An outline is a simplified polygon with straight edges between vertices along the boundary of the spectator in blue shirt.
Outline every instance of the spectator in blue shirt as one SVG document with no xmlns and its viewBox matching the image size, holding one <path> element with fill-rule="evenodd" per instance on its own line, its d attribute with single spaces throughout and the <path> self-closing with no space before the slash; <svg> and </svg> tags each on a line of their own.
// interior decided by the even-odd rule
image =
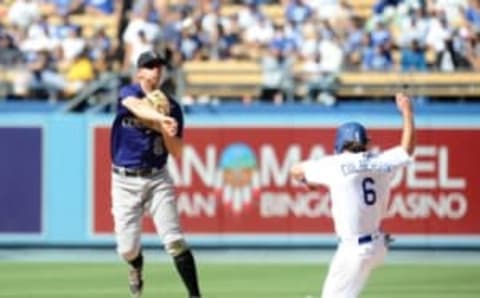
<svg viewBox="0 0 480 298">
<path fill-rule="evenodd" d="M 473 26 L 476 32 L 480 32 L 480 3 L 477 1 L 471 1 L 468 7 L 465 12 L 465 17 Z"/>
<path fill-rule="evenodd" d="M 177 43 L 177 48 L 180 52 L 183 60 L 195 60 L 201 57 L 203 44 L 202 40 L 197 31 L 195 24 L 192 24 L 182 30 L 181 36 Z"/>
<path fill-rule="evenodd" d="M 67 14 L 63 14 L 61 17 L 61 23 L 53 27 L 53 30 L 52 35 L 57 38 L 59 39 L 63 39 L 68 37 L 72 31 L 73 31 L 77 30 L 79 26 L 74 24 L 70 22 L 70 16 Z"/>
<path fill-rule="evenodd" d="M 305 4 L 303 0 L 291 0 L 289 4 L 287 5 L 285 14 L 288 21 L 293 23 L 298 26 L 299 25 L 303 24 L 308 19 L 312 16 L 313 11 L 311 7 L 306 4 Z"/>
<path fill-rule="evenodd" d="M 362 70 L 369 70 L 373 69 L 373 61 L 375 53 L 375 49 L 372 44 L 371 35 L 367 32 L 363 37 L 362 41 L 361 52 L 361 66 Z"/>
<path fill-rule="evenodd" d="M 388 43 L 382 44 L 376 46 L 373 44 L 372 39 L 370 34 L 365 34 L 362 44 L 362 66 L 361 66 L 363 70 L 370 70 L 385 71 L 390 69 L 393 65 L 393 61 L 392 56 L 390 50 L 390 46 Z"/>
<path fill-rule="evenodd" d="M 224 27 L 221 23 L 218 23 L 217 26 L 218 37 L 215 43 L 216 49 L 216 56 L 220 59 L 227 59 L 232 57 L 232 47 L 240 42 L 238 35 L 233 32 L 226 32 L 225 28 Z"/>
<path fill-rule="evenodd" d="M 382 71 L 386 71 L 390 70 L 393 66 L 393 60 L 389 45 L 387 44 L 378 45 L 375 49 L 373 60 L 373 69 L 375 70 Z"/>
<path fill-rule="evenodd" d="M 425 49 L 419 45 L 418 40 L 413 40 L 410 46 L 402 49 L 401 54 L 401 65 L 402 71 L 425 71 L 427 68 L 425 56 Z"/>
<path fill-rule="evenodd" d="M 162 21 L 163 25 L 162 32 L 162 37 L 165 42 L 170 43 L 177 43 L 181 39 L 182 35 L 182 29 L 184 26 L 184 22 L 188 17 L 188 13 L 186 9 L 175 8 L 177 9 L 172 9 L 169 13 L 165 15 Z"/>
<path fill-rule="evenodd" d="M 371 35 L 373 46 L 378 46 L 387 43 L 391 40 L 391 34 L 384 22 L 380 21 L 378 21 L 374 30 L 372 30 Z"/>
<path fill-rule="evenodd" d="M 270 48 L 273 50 L 278 51 L 284 54 L 287 54 L 292 52 L 296 49 L 296 45 L 294 40 L 291 38 L 286 37 L 284 30 L 284 27 L 281 25 L 276 25 L 275 27 L 274 36 L 270 44 Z"/>
<path fill-rule="evenodd" d="M 361 45 L 363 37 L 363 31 L 358 21 L 353 20 L 349 22 L 346 32 L 346 38 L 344 46 L 344 49 L 347 54 L 357 50 L 357 49 L 361 47 Z"/>
<path fill-rule="evenodd" d="M 375 14 L 380 15 L 378 14 L 383 14 L 384 11 L 388 6 L 392 6 L 396 7 L 399 3 L 403 1 L 404 0 L 378 0 L 374 5 L 373 9 Z"/>
<path fill-rule="evenodd" d="M 98 14 L 108 15 L 112 15 L 117 12 L 119 12 L 121 5 L 122 1 L 120 0 L 85 0 L 85 7 L 86 11 L 91 13 Z"/>
<path fill-rule="evenodd" d="M 89 41 L 89 56 L 93 59 L 91 60 L 97 61 L 106 57 L 112 54 L 112 43 L 110 39 L 107 35 L 104 27 L 100 27 L 96 29 L 93 37 Z"/>
</svg>

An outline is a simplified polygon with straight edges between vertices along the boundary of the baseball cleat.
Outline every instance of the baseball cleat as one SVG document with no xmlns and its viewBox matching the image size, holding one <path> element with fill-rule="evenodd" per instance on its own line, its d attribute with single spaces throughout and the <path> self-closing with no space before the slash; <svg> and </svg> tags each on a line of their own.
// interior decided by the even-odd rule
<svg viewBox="0 0 480 298">
<path fill-rule="evenodd" d="M 130 269 L 129 274 L 129 287 L 131 295 L 132 298 L 140 298 L 142 294 L 143 288 L 143 282 L 142 273 L 141 269 Z"/>
</svg>

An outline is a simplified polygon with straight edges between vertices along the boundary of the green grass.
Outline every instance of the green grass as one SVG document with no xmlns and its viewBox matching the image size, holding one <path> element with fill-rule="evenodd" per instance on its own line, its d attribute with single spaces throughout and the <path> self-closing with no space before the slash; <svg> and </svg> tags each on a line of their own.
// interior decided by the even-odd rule
<svg viewBox="0 0 480 298">
<path fill-rule="evenodd" d="M 0 297 L 17 298 L 37 297 L 66 298 L 114 298 L 128 297 L 126 278 L 126 268 L 123 264 L 103 263 L 0 263 Z M 260 265 L 252 264 L 225 264 L 199 263 L 199 270 L 204 298 L 293 298 L 318 297 L 326 272 L 326 265 L 287 264 L 283 265 L 271 264 Z M 362 298 L 398 297 L 421 298 L 454 298 L 480 297 L 480 266 L 430 265 L 387 265 L 375 271 L 363 293 Z M 145 270 L 146 283 L 144 298 L 185 298 L 186 294 L 172 264 L 168 263 L 147 263 Z"/>
</svg>

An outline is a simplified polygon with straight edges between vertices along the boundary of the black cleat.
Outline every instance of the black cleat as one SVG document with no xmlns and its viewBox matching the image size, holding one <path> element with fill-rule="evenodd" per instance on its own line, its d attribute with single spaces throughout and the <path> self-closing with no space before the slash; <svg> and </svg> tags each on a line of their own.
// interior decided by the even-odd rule
<svg viewBox="0 0 480 298">
<path fill-rule="evenodd" d="M 132 298 L 140 298 L 142 295 L 143 287 L 144 281 L 143 283 L 142 273 L 141 269 L 130 269 L 129 274 L 129 287 L 131 295 Z"/>
</svg>

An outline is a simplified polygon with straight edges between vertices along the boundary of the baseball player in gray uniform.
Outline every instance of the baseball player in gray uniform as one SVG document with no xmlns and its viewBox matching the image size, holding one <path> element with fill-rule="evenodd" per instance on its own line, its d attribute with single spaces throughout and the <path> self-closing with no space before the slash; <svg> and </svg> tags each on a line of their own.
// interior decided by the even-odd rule
<svg viewBox="0 0 480 298">
<path fill-rule="evenodd" d="M 158 90 L 163 78 L 165 59 L 152 50 L 141 54 L 137 62 L 136 83 L 124 86 L 120 91 L 116 115 L 111 133 L 112 183 L 112 207 L 118 254 L 130 265 L 129 276 L 129 286 L 132 297 L 141 297 L 144 282 L 142 277 L 143 259 L 140 241 L 142 217 L 146 213 L 152 217 L 154 224 L 168 254 L 172 256 L 178 272 L 187 288 L 190 298 L 200 297 L 200 295 L 194 258 L 184 239 L 183 233 L 180 227 L 173 182 L 167 170 L 166 164 L 169 153 L 178 158 L 182 153 L 183 115 L 180 105 L 169 95 Z M 154 92 L 165 96 L 168 107 L 168 114 L 159 112 L 149 99 Z"/>
<path fill-rule="evenodd" d="M 367 151 L 368 139 L 366 130 L 361 124 L 354 122 L 347 123 L 339 127 L 337 131 L 335 147 L 336 154 L 316 160 L 309 160 L 294 165 L 291 170 L 292 177 L 311 187 L 321 184 L 329 187 L 332 206 L 332 215 L 336 232 L 340 241 L 334 257 L 331 263 L 323 289 L 322 298 L 354 298 L 358 297 L 372 270 L 383 262 L 387 252 L 388 236 L 382 232 L 381 222 L 386 213 L 390 182 L 396 170 L 410 161 L 414 150 L 415 142 L 414 119 L 410 99 L 402 93 L 396 95 L 397 106 L 403 117 L 403 130 L 400 144 L 383 152 L 377 153 Z"/>
</svg>

